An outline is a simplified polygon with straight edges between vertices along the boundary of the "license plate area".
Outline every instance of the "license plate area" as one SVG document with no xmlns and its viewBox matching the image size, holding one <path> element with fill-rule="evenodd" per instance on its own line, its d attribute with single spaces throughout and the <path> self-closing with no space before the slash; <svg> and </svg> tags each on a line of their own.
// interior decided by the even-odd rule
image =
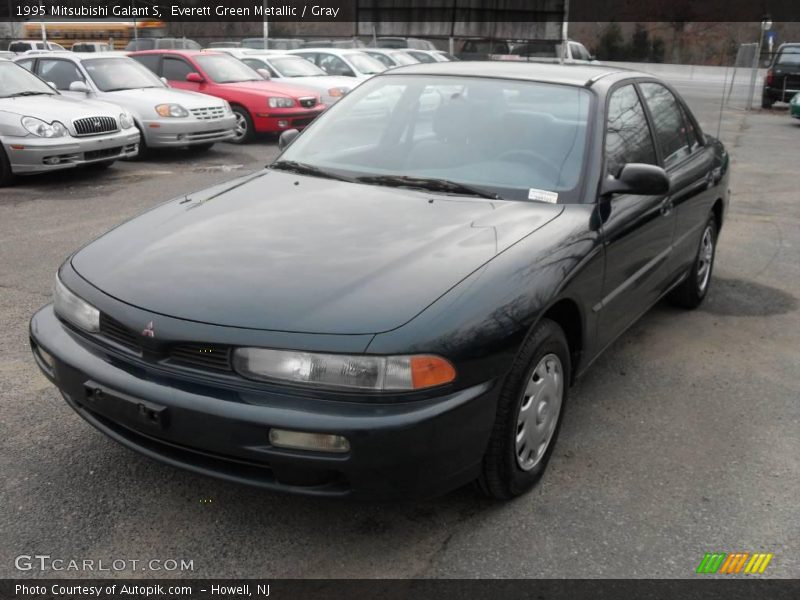
<svg viewBox="0 0 800 600">
<path fill-rule="evenodd" d="M 156 403 L 131 396 L 108 388 L 89 380 L 85 385 L 85 407 L 123 425 L 136 429 L 153 431 L 166 429 L 169 424 L 169 412 L 167 407 Z"/>
</svg>

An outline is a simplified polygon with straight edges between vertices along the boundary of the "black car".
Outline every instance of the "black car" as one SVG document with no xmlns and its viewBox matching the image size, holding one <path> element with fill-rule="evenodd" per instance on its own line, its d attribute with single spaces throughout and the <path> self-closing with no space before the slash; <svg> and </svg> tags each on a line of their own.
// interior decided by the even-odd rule
<svg viewBox="0 0 800 600">
<path fill-rule="evenodd" d="M 780 46 L 774 56 L 766 73 L 762 95 L 762 108 L 771 108 L 775 102 L 789 102 L 795 94 L 800 93 L 800 43 L 785 43 Z"/>
<path fill-rule="evenodd" d="M 281 156 L 264 171 L 171 200 L 102 236 L 73 254 L 58 271 L 54 301 L 32 317 L 30 333 L 35 360 L 80 416 L 119 443 L 168 464 L 234 481 L 303 494 L 383 498 L 440 494 L 474 480 L 492 497 L 508 498 L 528 490 L 542 474 L 553 449 L 570 385 L 615 339 L 663 296 L 686 308 L 698 307 L 709 290 L 716 243 L 728 202 L 728 156 L 720 142 L 702 132 L 688 107 L 670 87 L 647 74 L 607 67 L 459 62 L 407 66 L 388 71 L 358 86 L 301 133 L 284 132 Z"/>
</svg>

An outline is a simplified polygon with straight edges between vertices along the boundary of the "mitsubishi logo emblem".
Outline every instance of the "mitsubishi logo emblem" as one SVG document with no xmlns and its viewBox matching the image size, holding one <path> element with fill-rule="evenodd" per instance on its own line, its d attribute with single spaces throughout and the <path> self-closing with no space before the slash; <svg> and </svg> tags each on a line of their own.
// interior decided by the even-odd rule
<svg viewBox="0 0 800 600">
<path fill-rule="evenodd" d="M 147 337 L 154 338 L 155 336 L 153 321 L 150 321 L 146 326 L 141 333 L 143 337 Z"/>
</svg>

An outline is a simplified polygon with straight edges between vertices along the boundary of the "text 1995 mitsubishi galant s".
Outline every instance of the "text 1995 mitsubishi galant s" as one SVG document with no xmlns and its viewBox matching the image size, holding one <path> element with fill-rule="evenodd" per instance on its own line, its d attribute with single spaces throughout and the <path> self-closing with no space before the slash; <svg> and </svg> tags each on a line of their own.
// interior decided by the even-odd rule
<svg viewBox="0 0 800 600">
<path fill-rule="evenodd" d="M 463 62 L 413 65 L 385 72 L 356 87 L 301 134 L 283 133 L 279 158 L 261 172 L 172 200 L 122 225 L 74 253 L 58 270 L 53 301 L 31 319 L 30 334 L 35 359 L 78 415 L 119 443 L 165 463 L 229 480 L 303 494 L 381 498 L 437 495 L 474 480 L 491 497 L 509 498 L 528 490 L 544 472 L 563 418 L 569 386 L 612 341 L 664 295 L 685 308 L 697 307 L 708 293 L 718 234 L 726 216 L 729 157 L 719 141 L 703 133 L 687 106 L 669 86 L 647 74 L 598 66 Z"/>
</svg>

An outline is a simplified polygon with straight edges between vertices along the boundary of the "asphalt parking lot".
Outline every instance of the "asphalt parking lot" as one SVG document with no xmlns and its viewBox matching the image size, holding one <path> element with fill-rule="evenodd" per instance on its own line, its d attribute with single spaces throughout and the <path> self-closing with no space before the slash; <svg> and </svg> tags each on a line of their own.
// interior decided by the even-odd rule
<svg viewBox="0 0 800 600">
<path fill-rule="evenodd" d="M 505 505 L 482 500 L 469 488 L 426 502 L 371 505 L 283 496 L 204 478 L 152 462 L 113 443 L 77 417 L 38 371 L 28 349 L 27 320 L 50 296 L 55 271 L 67 254 L 118 223 L 166 199 L 258 169 L 278 153 L 273 139 L 242 147 L 219 145 L 206 155 L 162 154 L 146 162 L 119 163 L 103 173 L 73 172 L 25 180 L 0 192 L 0 505 L 0 577 L 55 576 L 56 572 L 16 571 L 13 558 L 22 554 L 44 554 L 67 559 L 189 559 L 195 568 L 185 572 L 121 571 L 122 576 L 270 577 L 691 577 L 705 552 L 762 551 L 776 555 L 764 576 L 800 578 L 800 382 L 800 208 L 797 183 L 797 152 L 800 128 L 783 110 L 748 114 L 730 109 L 723 114 L 721 136 L 733 157 L 731 210 L 722 233 L 712 287 L 705 305 L 691 314 L 660 304 L 612 346 L 573 391 L 558 444 L 546 475 L 535 491 Z M 700 83 L 678 85 L 708 133 L 716 133 L 719 97 Z M 87 574 L 62 572 L 68 578 Z"/>
</svg>

